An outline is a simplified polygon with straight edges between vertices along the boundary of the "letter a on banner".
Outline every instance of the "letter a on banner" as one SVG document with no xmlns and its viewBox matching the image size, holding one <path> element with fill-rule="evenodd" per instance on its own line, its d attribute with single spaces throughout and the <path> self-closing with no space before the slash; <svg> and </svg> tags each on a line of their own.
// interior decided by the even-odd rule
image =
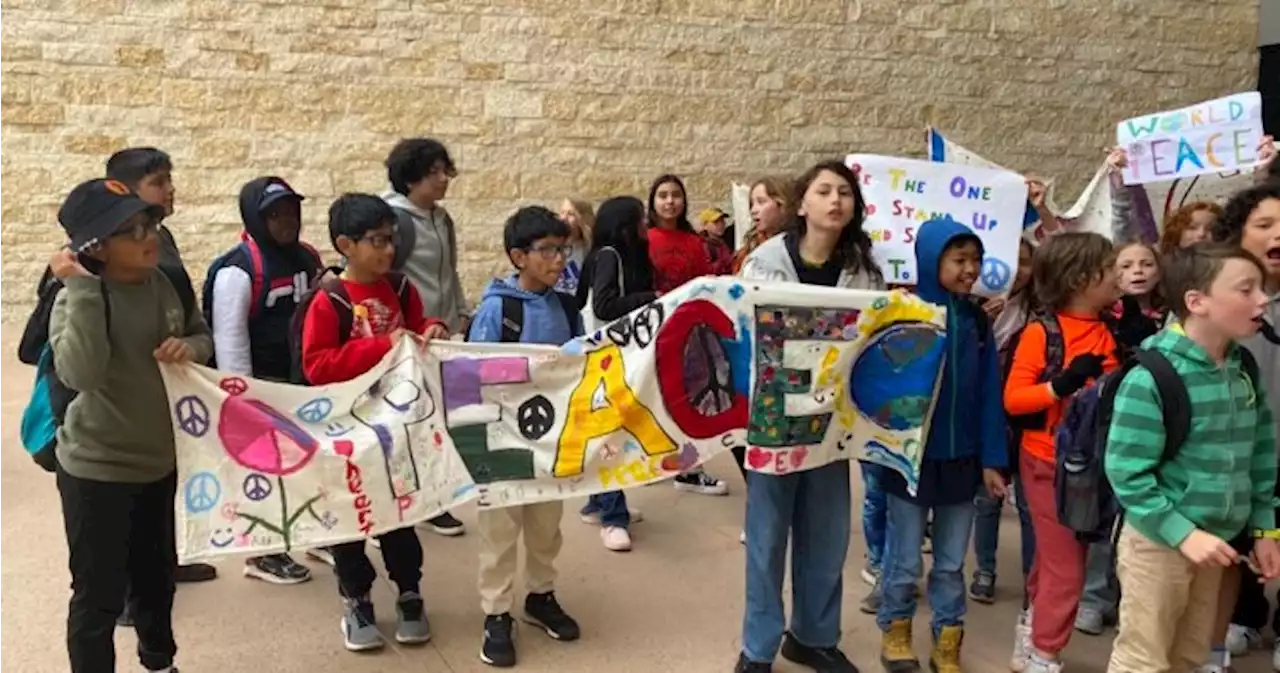
<svg viewBox="0 0 1280 673">
<path fill-rule="evenodd" d="M 560 437 L 554 473 L 558 477 L 576 476 L 584 471 L 587 445 L 590 440 L 625 429 L 637 439 L 646 454 L 653 456 L 676 451 L 676 445 L 659 424 L 649 409 L 644 406 L 627 384 L 620 349 L 615 345 L 592 352 L 588 356 L 584 377 L 570 395 L 564 428 Z"/>
</svg>

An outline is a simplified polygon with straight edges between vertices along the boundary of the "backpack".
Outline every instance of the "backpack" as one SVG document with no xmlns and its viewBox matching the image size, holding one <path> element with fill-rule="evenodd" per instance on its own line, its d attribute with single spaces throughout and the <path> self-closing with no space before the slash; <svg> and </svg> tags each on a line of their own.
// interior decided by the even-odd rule
<svg viewBox="0 0 1280 673">
<path fill-rule="evenodd" d="M 248 233 L 242 233 L 240 243 L 215 259 L 209 266 L 202 289 L 203 303 L 203 312 L 207 323 L 212 326 L 212 300 L 214 283 L 218 272 L 229 265 L 234 256 L 241 252 L 250 259 L 251 292 L 250 317 L 256 316 L 261 310 L 267 290 L 267 274 L 260 246 Z M 307 243 L 299 241 L 300 245 L 308 252 L 315 262 L 316 268 L 323 269 L 324 264 L 317 250 Z"/>
<path fill-rule="evenodd" d="M 348 342 L 354 323 L 354 306 L 343 282 L 340 277 L 341 270 L 335 267 L 329 267 L 321 273 L 321 277 L 328 275 L 327 279 L 307 291 L 299 301 L 290 322 L 289 344 L 291 355 L 291 372 L 290 382 L 299 385 L 313 385 L 306 378 L 302 364 L 302 334 L 306 315 L 316 296 L 322 292 L 327 294 L 338 317 L 338 335 L 340 344 Z M 410 282 L 406 276 L 397 272 L 388 272 L 384 278 L 391 284 L 397 295 L 402 318 L 408 313 L 407 308 L 412 298 Z"/>
<path fill-rule="evenodd" d="M 25 450 L 36 463 L 48 473 L 56 470 L 56 431 L 64 422 L 67 409 L 78 393 L 64 384 L 57 376 L 52 350 L 48 340 L 51 315 L 55 298 L 64 284 L 47 269 L 39 282 L 37 304 L 27 322 L 19 348 L 19 357 L 22 362 L 36 366 L 36 372 L 32 390 L 20 422 L 20 437 Z M 188 320 L 194 310 L 194 297 L 180 290 L 181 279 L 177 278 L 177 271 L 166 266 L 158 266 L 175 289 L 183 305 L 184 314 Z M 110 323 L 110 304 L 104 286 L 103 291 L 106 322 Z"/>
<path fill-rule="evenodd" d="M 507 343 L 519 342 L 522 333 L 524 314 L 524 302 L 517 297 L 502 295 L 502 305 L 501 335 L 499 341 Z M 563 311 L 573 336 L 581 336 L 577 327 L 576 299 L 570 295 L 558 291 L 554 293 Z"/>
<path fill-rule="evenodd" d="M 1059 522 L 1085 541 L 1101 541 L 1110 537 L 1123 513 L 1105 474 L 1104 463 L 1106 442 L 1113 414 L 1116 394 L 1125 376 L 1137 366 L 1145 367 L 1153 378 L 1160 401 L 1166 436 L 1160 464 L 1170 461 L 1190 435 L 1192 410 L 1185 384 L 1171 362 L 1162 354 L 1154 350 L 1138 349 L 1116 370 L 1106 374 L 1093 385 L 1082 390 L 1070 400 L 1055 435 L 1055 503 Z M 1257 362 L 1248 350 L 1241 348 L 1242 368 L 1255 385 L 1259 375 Z"/>
</svg>

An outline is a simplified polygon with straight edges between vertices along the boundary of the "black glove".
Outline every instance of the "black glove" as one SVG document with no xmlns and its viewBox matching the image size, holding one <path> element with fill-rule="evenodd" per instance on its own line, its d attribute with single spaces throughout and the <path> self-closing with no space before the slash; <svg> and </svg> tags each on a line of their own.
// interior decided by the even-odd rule
<svg viewBox="0 0 1280 673">
<path fill-rule="evenodd" d="M 1101 377 L 1102 373 L 1102 364 L 1105 357 L 1099 354 L 1083 354 L 1075 357 L 1064 371 L 1051 380 L 1050 384 L 1056 396 L 1061 399 L 1073 394 L 1085 386 L 1089 379 Z"/>
</svg>

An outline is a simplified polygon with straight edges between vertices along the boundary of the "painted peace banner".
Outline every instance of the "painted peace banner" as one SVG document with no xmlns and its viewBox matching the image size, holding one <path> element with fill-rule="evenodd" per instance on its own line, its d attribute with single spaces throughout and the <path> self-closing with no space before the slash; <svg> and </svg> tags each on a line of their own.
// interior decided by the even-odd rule
<svg viewBox="0 0 1280 673">
<path fill-rule="evenodd" d="M 565 347 L 433 341 L 424 348 L 405 338 L 369 373 L 342 384 L 307 387 L 240 378 L 195 365 L 162 365 L 174 420 L 180 481 L 177 501 L 179 557 L 185 561 L 234 553 L 269 553 L 359 539 L 416 523 L 471 499 L 488 508 L 576 497 L 666 480 L 734 447 L 744 447 L 749 469 L 781 475 L 859 456 L 902 472 L 913 489 L 945 351 L 944 310 L 905 294 L 831 289 L 789 284 L 758 285 L 727 278 L 701 278 Z"/>
</svg>

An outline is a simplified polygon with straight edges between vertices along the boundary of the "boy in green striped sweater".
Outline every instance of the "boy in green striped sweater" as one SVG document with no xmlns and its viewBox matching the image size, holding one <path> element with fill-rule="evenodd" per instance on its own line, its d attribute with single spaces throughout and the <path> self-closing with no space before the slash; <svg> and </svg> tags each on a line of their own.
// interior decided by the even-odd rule
<svg viewBox="0 0 1280 673">
<path fill-rule="evenodd" d="M 1239 553 L 1226 542 L 1244 530 L 1263 532 L 1275 529 L 1274 498 L 1277 465 L 1275 424 L 1262 386 L 1256 386 L 1243 367 L 1238 341 L 1256 333 L 1268 300 L 1263 290 L 1264 271 L 1258 260 L 1237 247 L 1216 244 L 1179 251 L 1167 264 L 1164 281 L 1169 303 L 1179 321 L 1142 343 L 1168 358 L 1185 383 L 1192 405 L 1188 440 L 1166 461 L 1163 456 L 1166 436 L 1159 397 L 1151 373 L 1137 366 L 1123 380 L 1116 396 L 1105 456 L 1105 469 L 1127 518 L 1118 547 L 1118 576 L 1124 589 L 1120 611 L 1120 630 L 1113 647 L 1108 673 L 1192 670 L 1208 655 L 1222 571 L 1239 561 Z M 1256 539 L 1252 561 L 1267 579 L 1280 575 L 1280 548 L 1274 538 Z"/>
</svg>

